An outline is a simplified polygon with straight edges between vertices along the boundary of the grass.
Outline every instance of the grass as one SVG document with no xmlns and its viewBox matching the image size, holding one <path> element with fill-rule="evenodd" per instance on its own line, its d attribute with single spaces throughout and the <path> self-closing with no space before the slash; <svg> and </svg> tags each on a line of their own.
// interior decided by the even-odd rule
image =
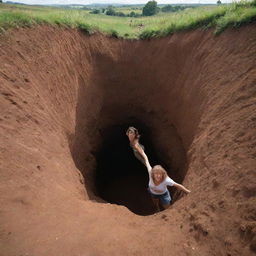
<svg viewBox="0 0 256 256">
<path fill-rule="evenodd" d="M 236 5 L 231 6 L 230 10 L 227 12 L 225 16 L 219 18 L 216 22 L 216 28 L 215 32 L 216 34 L 220 34 L 222 32 L 228 27 L 232 26 L 233 27 L 238 27 L 242 25 L 243 24 L 247 24 L 256 21 L 256 1 L 254 1 L 249 7 L 245 8 L 242 7 L 244 6 Z"/>
<path fill-rule="evenodd" d="M 173 13 L 160 13 L 154 16 L 148 17 L 142 17 L 136 18 L 109 16 L 102 14 L 89 14 L 88 10 L 59 9 L 51 7 L 31 6 L 0 4 L 0 30 L 3 32 L 12 28 L 25 27 L 30 27 L 39 24 L 44 24 L 68 27 L 69 28 L 77 28 L 89 34 L 100 31 L 114 37 L 149 39 L 150 38 L 166 36 L 175 33 L 175 32 L 200 28 L 206 29 L 211 27 L 215 28 L 215 33 L 219 34 L 224 31 L 227 27 L 238 27 L 244 24 L 256 21 L 256 0 L 249 2 L 245 2 L 233 3 L 228 5 L 212 6 L 207 6 L 188 9 Z M 119 8 L 115 11 L 123 11 L 124 9 Z M 127 8 L 127 12 L 132 11 Z"/>
</svg>

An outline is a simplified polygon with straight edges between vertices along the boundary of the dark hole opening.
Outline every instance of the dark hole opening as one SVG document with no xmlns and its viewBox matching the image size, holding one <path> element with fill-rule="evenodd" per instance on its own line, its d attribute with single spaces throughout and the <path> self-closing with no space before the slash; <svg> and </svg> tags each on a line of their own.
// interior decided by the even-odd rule
<svg viewBox="0 0 256 256">
<path fill-rule="evenodd" d="M 125 132 L 129 125 L 116 125 L 102 131 L 102 146 L 100 152 L 96 155 L 97 165 L 95 179 L 95 183 L 98 196 L 107 201 L 114 204 L 123 205 L 133 212 L 140 215 L 149 215 L 154 213 L 155 209 L 152 201 L 147 189 L 149 179 L 147 169 L 134 155 Z M 145 151 L 149 158 L 151 165 L 160 164 L 166 168 L 164 161 L 157 154 L 154 149 L 152 138 L 150 133 L 150 129 L 140 124 L 136 123 L 134 126 L 138 128 L 141 134 L 140 143 L 145 146 Z"/>
</svg>

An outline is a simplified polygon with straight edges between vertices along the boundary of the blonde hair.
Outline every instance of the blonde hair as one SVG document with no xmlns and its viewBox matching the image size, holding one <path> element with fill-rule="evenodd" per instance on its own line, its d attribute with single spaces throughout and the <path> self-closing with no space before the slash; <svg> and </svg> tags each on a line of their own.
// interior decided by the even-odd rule
<svg viewBox="0 0 256 256">
<path fill-rule="evenodd" d="M 152 169 L 151 174 L 151 178 L 152 178 L 154 183 L 156 184 L 156 181 L 154 175 L 156 173 L 160 173 L 162 174 L 162 178 L 161 182 L 163 182 L 166 178 L 168 176 L 166 170 L 160 165 L 155 165 Z"/>
<path fill-rule="evenodd" d="M 135 129 L 137 128 L 131 126 L 131 127 L 128 128 L 126 132 L 126 134 L 127 136 L 130 131 L 134 132 L 135 136 L 135 139 L 139 139 L 140 137 L 138 130 L 139 129 Z"/>
</svg>

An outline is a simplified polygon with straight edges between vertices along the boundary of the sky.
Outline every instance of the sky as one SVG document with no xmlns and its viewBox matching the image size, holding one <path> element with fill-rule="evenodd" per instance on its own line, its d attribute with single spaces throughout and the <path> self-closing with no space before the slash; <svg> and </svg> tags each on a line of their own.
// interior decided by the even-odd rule
<svg viewBox="0 0 256 256">
<path fill-rule="evenodd" d="M 28 4 L 83 4 L 102 3 L 112 3 L 131 4 L 144 4 L 149 0 L 8 0 L 10 1 Z M 157 0 L 158 4 L 168 4 L 181 3 L 179 4 L 186 3 L 215 3 L 218 1 L 216 0 Z M 225 3 L 232 2 L 232 0 L 224 0 L 221 2 Z M 7 0 L 2 1 L 6 3 Z"/>
</svg>

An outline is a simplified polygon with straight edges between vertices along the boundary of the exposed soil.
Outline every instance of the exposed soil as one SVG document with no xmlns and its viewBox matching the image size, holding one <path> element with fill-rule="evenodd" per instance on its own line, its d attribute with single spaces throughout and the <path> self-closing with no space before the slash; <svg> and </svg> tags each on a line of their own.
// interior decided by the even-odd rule
<svg viewBox="0 0 256 256">
<path fill-rule="evenodd" d="M 251 255 L 256 252 L 256 202 L 255 198 L 256 134 L 256 35 L 255 23 L 236 30 L 228 30 L 216 38 L 211 31 L 196 31 L 179 33 L 169 37 L 147 41 L 128 41 L 109 38 L 102 35 L 87 36 L 77 31 L 44 26 L 14 31 L 0 37 L 0 77 L 1 109 L 0 126 L 1 132 L 0 229 L 0 256 L 32 255 L 43 256 L 67 255 L 72 256 L 97 255 L 203 255 Z M 142 141 L 153 165 L 160 162 L 174 180 L 182 183 L 193 191 L 187 195 L 171 190 L 175 202 L 169 209 L 156 214 L 146 190 L 148 177 L 144 167 L 132 154 L 125 132 L 129 125 L 136 125 L 142 133 Z"/>
</svg>

